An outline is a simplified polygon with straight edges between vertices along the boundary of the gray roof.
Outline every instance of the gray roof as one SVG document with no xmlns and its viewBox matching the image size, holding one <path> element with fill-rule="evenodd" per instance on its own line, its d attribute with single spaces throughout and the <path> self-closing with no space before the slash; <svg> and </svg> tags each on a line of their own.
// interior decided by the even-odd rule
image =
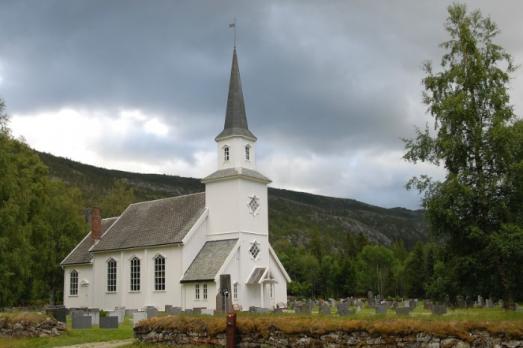
<svg viewBox="0 0 523 348">
<path fill-rule="evenodd" d="M 228 239 L 230 240 L 207 241 L 204 245 L 187 270 L 182 278 L 181 282 L 204 281 L 212 281 L 230 253 L 237 241 L 237 239 Z"/>
<path fill-rule="evenodd" d="M 234 48 L 230 79 L 225 121 L 224 130 L 216 137 L 216 141 L 231 136 L 243 136 L 254 141 L 257 139 L 254 135 L 248 128 L 245 106 L 242 89 L 238 61 L 236 52 L 236 48 Z"/>
<path fill-rule="evenodd" d="M 264 267 L 258 267 L 254 269 L 249 278 L 247 282 L 247 284 L 255 284 L 259 282 L 263 274 L 266 270 L 266 268 Z"/>
<path fill-rule="evenodd" d="M 265 182 L 270 184 L 271 180 L 262 174 L 254 170 L 240 167 L 236 168 L 229 168 L 216 171 L 203 179 L 202 180 L 203 183 L 224 179 L 231 177 L 241 176 L 247 179 L 253 179 Z"/>
<path fill-rule="evenodd" d="M 121 249 L 180 243 L 203 212 L 205 208 L 205 193 L 198 193 L 188 195 L 143 202 L 132 204 L 125 210 L 117 221 L 91 250 L 92 252 Z"/>
<path fill-rule="evenodd" d="M 90 262 L 91 258 L 89 250 L 94 243 L 94 240 L 90 237 L 91 232 L 89 232 L 84 238 L 70 254 L 61 262 L 61 265 L 81 264 Z M 102 234 L 119 218 L 117 217 L 102 219 L 101 223 L 102 227 Z"/>
</svg>

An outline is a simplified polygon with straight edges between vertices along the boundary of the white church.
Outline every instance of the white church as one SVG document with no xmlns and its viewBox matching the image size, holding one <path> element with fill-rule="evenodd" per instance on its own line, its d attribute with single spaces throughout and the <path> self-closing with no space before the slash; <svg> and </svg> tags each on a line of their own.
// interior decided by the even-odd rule
<svg viewBox="0 0 523 348">
<path fill-rule="evenodd" d="M 230 275 L 231 283 L 230 298 L 237 309 L 248 310 L 251 306 L 273 308 L 287 303 L 287 283 L 292 281 L 269 243 L 268 204 L 268 185 L 271 181 L 256 170 L 256 138 L 248 128 L 236 50 L 234 48 L 224 129 L 216 138 L 218 158 L 218 170 L 201 180 L 205 185 L 205 192 L 131 204 L 117 217 L 101 219 L 99 209 L 93 208 L 91 215 L 91 230 L 61 263 L 64 271 L 64 305 L 68 308 L 88 307 L 109 310 L 118 307 L 141 309 L 147 306 L 154 306 L 161 310 L 168 304 L 186 309 L 197 308 L 215 309 L 221 275 Z"/>
</svg>

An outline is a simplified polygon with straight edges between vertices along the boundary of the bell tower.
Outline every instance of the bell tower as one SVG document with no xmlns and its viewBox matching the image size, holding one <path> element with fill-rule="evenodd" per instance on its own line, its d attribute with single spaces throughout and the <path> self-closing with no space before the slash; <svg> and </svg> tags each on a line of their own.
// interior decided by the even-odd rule
<svg viewBox="0 0 523 348">
<path fill-rule="evenodd" d="M 249 130 L 248 125 L 241 82 L 236 48 L 234 48 L 233 53 L 225 118 L 224 128 L 215 138 L 217 145 L 217 170 L 202 180 L 206 187 L 206 204 L 209 210 L 208 231 L 209 236 L 216 239 L 237 238 L 247 238 L 260 240 L 260 243 L 268 243 L 268 216 L 267 185 L 271 181 L 256 170 L 256 136 Z"/>
</svg>

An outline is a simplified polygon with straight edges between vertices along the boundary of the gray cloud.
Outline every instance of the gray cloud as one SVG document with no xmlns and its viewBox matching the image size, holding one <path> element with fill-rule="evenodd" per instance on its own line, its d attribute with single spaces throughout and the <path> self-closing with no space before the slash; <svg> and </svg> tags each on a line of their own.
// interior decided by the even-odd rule
<svg viewBox="0 0 523 348">
<path fill-rule="evenodd" d="M 28 117 L 43 112 L 52 113 L 64 108 L 99 111 L 116 120 L 119 110 L 139 110 L 158 119 L 171 129 L 166 138 L 145 132 L 138 126 L 118 137 L 109 134 L 88 145 L 109 166 L 126 160 L 160 166 L 166 159 L 179 160 L 196 166 L 195 153 L 214 151 L 213 138 L 222 128 L 231 56 L 232 34 L 226 27 L 233 17 L 238 17 L 240 66 L 250 127 L 260 140 L 259 162 L 275 179 L 275 186 L 293 187 L 319 193 L 350 197 L 388 206 L 403 205 L 415 208 L 417 197 L 402 188 L 406 178 L 422 170 L 402 163 L 400 138 L 412 136 L 414 124 L 423 125 L 428 119 L 421 101 L 421 65 L 424 60 L 439 62 L 442 52 L 438 45 L 447 38 L 443 28 L 448 2 L 396 1 L 293 1 L 289 2 L 193 1 L 36 1 L 4 1 L 0 6 L 0 94 L 7 102 L 10 113 Z M 512 52 L 517 63 L 523 62 L 523 44 L 520 39 L 522 3 L 508 0 L 502 6 L 486 1 L 469 1 L 469 8 L 479 8 L 503 29 L 498 41 Z M 520 70 L 513 81 L 513 102 L 517 112 L 523 110 L 523 78 Z M 299 176 L 288 177 L 285 163 L 307 163 Z M 205 175 L 203 167 L 190 172 Z M 387 161 L 376 160 L 382 154 Z M 311 160 L 322 161 L 317 167 Z M 374 185 L 365 178 L 377 181 Z"/>
</svg>

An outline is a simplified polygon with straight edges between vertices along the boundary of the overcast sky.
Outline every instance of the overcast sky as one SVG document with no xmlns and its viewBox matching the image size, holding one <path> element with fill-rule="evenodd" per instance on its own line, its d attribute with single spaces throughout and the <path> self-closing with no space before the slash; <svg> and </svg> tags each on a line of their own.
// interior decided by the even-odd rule
<svg viewBox="0 0 523 348">
<path fill-rule="evenodd" d="M 402 161 L 403 144 L 399 138 L 412 136 L 414 125 L 423 126 L 429 118 L 421 101 L 422 63 L 429 59 L 438 65 L 443 51 L 437 46 L 448 37 L 443 27 L 448 2 L 440 1 L 125 1 L 50 1 L 2 1 L 0 5 L 0 97 L 6 101 L 14 135 L 23 136 L 33 148 L 93 165 L 130 171 L 200 177 L 210 174 L 216 167 L 215 137 L 223 127 L 233 36 L 228 24 L 236 17 L 239 37 L 238 54 L 249 127 L 258 138 L 258 169 L 273 180 L 272 186 L 353 199 L 387 207 L 419 207 L 419 195 L 405 190 L 404 185 L 411 176 L 423 173 L 441 177 L 442 170 L 421 165 L 415 166 Z M 479 8 L 496 22 L 502 31 L 497 40 L 511 53 L 518 64 L 523 64 L 523 1 L 468 1 L 469 9 Z M 523 69 L 519 69 L 511 84 L 512 103 L 519 116 L 523 110 Z"/>
</svg>

